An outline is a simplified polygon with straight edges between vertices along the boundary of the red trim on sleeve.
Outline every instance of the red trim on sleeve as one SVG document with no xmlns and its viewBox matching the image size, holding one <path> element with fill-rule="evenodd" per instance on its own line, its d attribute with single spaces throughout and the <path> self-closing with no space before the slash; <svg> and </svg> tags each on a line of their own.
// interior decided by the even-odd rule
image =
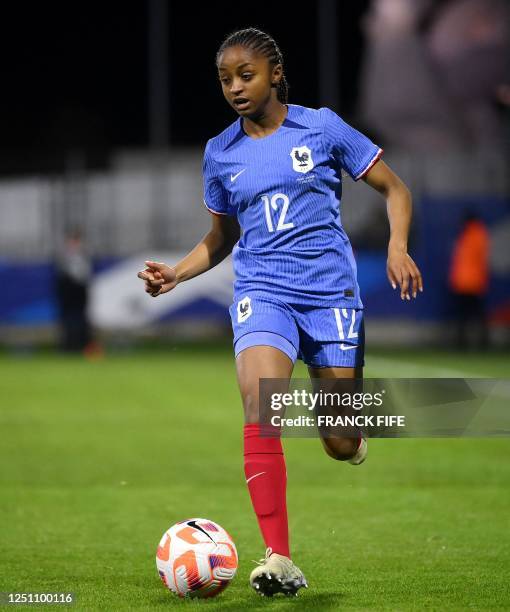
<svg viewBox="0 0 510 612">
<path fill-rule="evenodd" d="M 227 213 L 224 213 L 216 211 L 210 208 L 205 201 L 204 199 L 203 201 L 204 205 L 207 209 L 210 212 L 218 216 L 227 216 Z"/>
<path fill-rule="evenodd" d="M 380 148 L 377 153 L 376 155 L 369 164 L 366 169 L 355 178 L 355 181 L 357 181 L 364 177 L 370 170 L 381 158 L 384 151 L 384 150 Z"/>
</svg>

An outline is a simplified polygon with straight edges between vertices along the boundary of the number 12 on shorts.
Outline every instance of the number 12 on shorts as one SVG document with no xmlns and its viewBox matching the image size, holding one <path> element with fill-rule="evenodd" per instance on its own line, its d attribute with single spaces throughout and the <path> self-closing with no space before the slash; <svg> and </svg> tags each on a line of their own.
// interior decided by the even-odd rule
<svg viewBox="0 0 510 612">
<path fill-rule="evenodd" d="M 332 308 L 334 313 L 340 340 L 342 341 L 346 339 L 353 339 L 358 338 L 358 332 L 354 331 L 356 319 L 356 309 L 336 308 Z M 347 335 L 345 332 L 347 328 Z"/>
</svg>

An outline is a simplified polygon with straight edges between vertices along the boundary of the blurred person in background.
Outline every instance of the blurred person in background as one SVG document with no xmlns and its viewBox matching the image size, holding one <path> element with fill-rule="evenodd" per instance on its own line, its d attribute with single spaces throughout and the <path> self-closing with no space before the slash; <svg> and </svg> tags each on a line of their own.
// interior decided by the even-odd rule
<svg viewBox="0 0 510 612">
<path fill-rule="evenodd" d="M 78 229 L 74 229 L 66 235 L 62 249 L 57 255 L 56 264 L 56 297 L 58 309 L 60 332 L 60 349 L 66 352 L 83 352 L 89 347 L 91 340 L 90 326 L 87 313 L 89 290 L 89 283 L 91 276 L 91 263 L 85 248 L 82 235 Z"/>
<path fill-rule="evenodd" d="M 456 340 L 457 348 L 462 349 L 470 347 L 484 349 L 488 347 L 488 330 L 485 300 L 489 283 L 489 233 L 483 221 L 473 214 L 469 212 L 465 217 L 462 228 L 454 244 L 449 274 L 449 287 L 452 294 L 455 309 L 456 327 Z"/>
<path fill-rule="evenodd" d="M 510 106 L 510 65 L 508 60 L 510 48 L 510 5 L 504 0 L 374 0 L 366 21 L 367 49 L 362 76 L 361 99 L 363 121 L 390 147 L 407 150 L 443 152 L 468 148 L 479 150 L 502 150 L 506 137 L 502 108 Z"/>
</svg>

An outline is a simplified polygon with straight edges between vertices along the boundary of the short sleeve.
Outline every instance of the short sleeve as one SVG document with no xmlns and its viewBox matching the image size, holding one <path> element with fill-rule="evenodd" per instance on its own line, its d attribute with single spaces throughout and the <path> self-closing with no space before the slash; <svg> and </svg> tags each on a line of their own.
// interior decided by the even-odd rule
<svg viewBox="0 0 510 612">
<path fill-rule="evenodd" d="M 324 117 L 324 140 L 327 151 L 344 170 L 356 181 L 364 176 L 382 156 L 383 150 L 375 144 L 367 137 L 345 122 L 335 113 L 327 108 L 322 108 L 321 111 Z"/>
<path fill-rule="evenodd" d="M 204 153 L 203 168 L 203 179 L 204 203 L 207 209 L 213 213 L 226 215 L 229 214 L 229 209 L 228 196 L 218 176 L 215 163 L 210 151 L 210 143 L 208 142 Z"/>
</svg>

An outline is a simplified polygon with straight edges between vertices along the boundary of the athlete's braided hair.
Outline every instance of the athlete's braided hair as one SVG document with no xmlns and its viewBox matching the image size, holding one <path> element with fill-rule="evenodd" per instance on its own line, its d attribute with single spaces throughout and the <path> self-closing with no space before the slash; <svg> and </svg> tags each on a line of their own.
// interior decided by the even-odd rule
<svg viewBox="0 0 510 612">
<path fill-rule="evenodd" d="M 282 104 L 287 104 L 288 100 L 288 91 L 289 87 L 283 69 L 283 56 L 275 40 L 268 34 L 255 28 L 249 28 L 236 31 L 227 36 L 221 45 L 216 56 L 216 63 L 218 64 L 220 56 L 227 48 L 239 45 L 259 53 L 266 57 L 272 66 L 282 64 L 282 76 L 277 86 L 277 98 Z"/>
</svg>

